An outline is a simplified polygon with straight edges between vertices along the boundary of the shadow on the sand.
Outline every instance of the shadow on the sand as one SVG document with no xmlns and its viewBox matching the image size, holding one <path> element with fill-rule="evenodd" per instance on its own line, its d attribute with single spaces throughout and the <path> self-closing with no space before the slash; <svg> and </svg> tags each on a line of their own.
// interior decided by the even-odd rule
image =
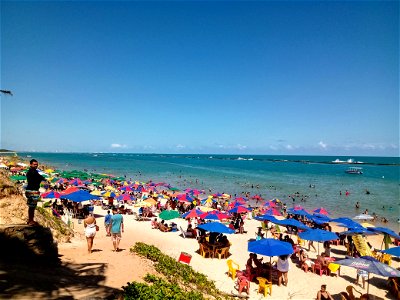
<svg viewBox="0 0 400 300">
<path fill-rule="evenodd" d="M 88 298 L 117 299 L 121 291 L 104 285 L 105 277 L 104 275 L 107 265 L 103 263 L 86 263 L 82 264 L 62 263 L 54 259 L 48 259 L 42 255 L 36 253 L 24 242 L 17 238 L 12 238 L 0 232 L 0 239 L 2 247 L 0 247 L 0 293 L 4 299 L 21 298 L 64 299 Z"/>
</svg>

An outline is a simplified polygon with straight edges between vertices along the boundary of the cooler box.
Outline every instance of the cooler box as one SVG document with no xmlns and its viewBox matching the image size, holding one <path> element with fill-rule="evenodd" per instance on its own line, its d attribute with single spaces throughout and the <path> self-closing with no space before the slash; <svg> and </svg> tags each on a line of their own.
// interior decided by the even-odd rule
<svg viewBox="0 0 400 300">
<path fill-rule="evenodd" d="M 180 256 L 179 257 L 178 261 L 186 264 L 189 264 L 191 260 L 192 256 L 189 254 L 185 252 L 181 252 Z"/>
</svg>

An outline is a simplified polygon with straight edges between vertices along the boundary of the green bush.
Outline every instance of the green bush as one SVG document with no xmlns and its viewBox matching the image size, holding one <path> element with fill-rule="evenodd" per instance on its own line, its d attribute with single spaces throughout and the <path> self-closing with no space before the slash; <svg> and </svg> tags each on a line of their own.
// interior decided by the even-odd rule
<svg viewBox="0 0 400 300">
<path fill-rule="evenodd" d="M 150 300 L 155 299 L 159 300 L 164 299 L 170 299 L 183 300 L 187 299 L 192 300 L 200 300 L 205 299 L 201 293 L 192 291 L 187 292 L 182 290 L 177 284 L 170 283 L 158 277 L 153 275 L 147 274 L 144 280 L 150 284 L 141 283 L 135 282 L 130 283 L 126 286 L 122 287 L 124 291 L 124 299 L 137 299 Z"/>
<path fill-rule="evenodd" d="M 154 262 L 156 271 L 164 275 L 170 282 L 179 284 L 187 289 L 190 287 L 196 288 L 206 294 L 216 297 L 220 297 L 220 293 L 215 286 L 214 281 L 208 280 L 204 274 L 194 271 L 193 268 L 185 264 L 180 263 L 176 259 L 164 254 L 156 247 L 152 245 L 148 245 L 144 243 L 138 242 L 129 250 Z"/>
</svg>

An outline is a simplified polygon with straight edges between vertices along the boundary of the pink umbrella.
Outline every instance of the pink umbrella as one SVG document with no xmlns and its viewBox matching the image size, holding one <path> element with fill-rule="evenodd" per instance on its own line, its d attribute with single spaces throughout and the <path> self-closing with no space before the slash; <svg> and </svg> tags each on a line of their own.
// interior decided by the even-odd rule
<svg viewBox="0 0 400 300">
<path fill-rule="evenodd" d="M 316 209 L 312 212 L 321 214 L 325 215 L 329 215 L 329 213 L 325 208 L 321 207 Z"/>
<path fill-rule="evenodd" d="M 198 217 L 202 218 L 200 219 L 216 219 L 220 220 L 227 219 L 231 217 L 229 214 L 218 212 L 220 211 L 209 211 L 211 212 L 204 213 Z"/>
<path fill-rule="evenodd" d="M 301 205 L 297 205 L 292 209 L 297 210 L 304 210 L 304 209 Z"/>
<path fill-rule="evenodd" d="M 271 208 L 267 210 L 263 213 L 270 215 L 279 216 L 281 216 L 281 214 L 278 210 L 274 208 Z"/>
<path fill-rule="evenodd" d="M 267 201 L 266 202 L 263 206 L 270 207 L 271 208 L 275 208 L 276 207 L 276 203 L 271 200 Z"/>
</svg>

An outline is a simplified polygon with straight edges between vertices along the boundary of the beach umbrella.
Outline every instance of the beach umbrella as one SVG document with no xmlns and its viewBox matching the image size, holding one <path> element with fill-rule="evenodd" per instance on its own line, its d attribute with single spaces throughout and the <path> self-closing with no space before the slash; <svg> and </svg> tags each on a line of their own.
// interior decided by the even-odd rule
<svg viewBox="0 0 400 300">
<path fill-rule="evenodd" d="M 298 227 L 296 228 L 306 230 L 310 229 L 310 228 L 301 222 L 297 220 L 293 219 L 287 219 L 279 220 L 277 219 L 275 223 L 279 225 L 287 226 Z"/>
<path fill-rule="evenodd" d="M 266 201 L 263 206 L 270 207 L 270 208 L 274 208 L 276 207 L 276 203 L 271 200 L 267 201 Z"/>
<path fill-rule="evenodd" d="M 61 195 L 62 196 L 63 196 L 79 191 L 79 188 L 72 186 L 70 187 L 67 188 L 67 189 L 60 193 Z"/>
<path fill-rule="evenodd" d="M 326 216 L 322 214 L 314 213 L 310 218 L 314 223 L 321 224 L 328 223 L 330 220 L 331 219 Z"/>
<path fill-rule="evenodd" d="M 272 208 L 272 207 L 270 208 L 265 211 L 264 210 L 264 214 L 268 215 L 281 216 L 281 214 L 276 208 Z"/>
<path fill-rule="evenodd" d="M 130 186 L 125 186 L 121 188 L 120 189 L 120 190 L 125 191 L 133 191 L 133 188 Z"/>
<path fill-rule="evenodd" d="M 362 222 L 364 223 L 359 224 L 364 227 L 364 228 L 375 227 L 374 225 L 366 222 Z"/>
<path fill-rule="evenodd" d="M 77 178 L 72 180 L 68 183 L 71 185 L 79 186 L 83 185 L 83 183 L 81 179 Z"/>
<path fill-rule="evenodd" d="M 255 241 L 248 242 L 248 251 L 254 253 L 270 257 L 270 264 L 272 256 L 289 255 L 294 253 L 293 247 L 290 243 L 270 238 L 267 238 Z M 272 276 L 272 272 L 270 268 L 270 281 L 272 282 L 271 278 Z"/>
<path fill-rule="evenodd" d="M 263 215 L 254 217 L 254 219 L 255 219 L 259 221 L 269 221 L 273 223 L 275 223 L 279 220 L 277 219 L 273 216 L 271 215 L 265 214 Z"/>
<path fill-rule="evenodd" d="M 115 199 L 122 201 L 120 200 L 125 201 L 135 200 L 135 198 L 128 194 L 123 194 L 119 196 Z"/>
<path fill-rule="evenodd" d="M 60 198 L 60 193 L 54 191 L 51 191 L 41 194 L 41 198 Z"/>
<path fill-rule="evenodd" d="M 204 213 L 199 216 L 201 219 L 210 220 L 219 220 L 226 219 L 232 217 L 228 214 L 222 213 L 218 211 L 210 211 L 205 213 Z"/>
<path fill-rule="evenodd" d="M 370 220 L 374 219 L 374 217 L 370 215 L 365 214 L 361 214 L 356 216 L 352 219 L 359 220 Z"/>
<path fill-rule="evenodd" d="M 99 199 L 99 197 L 94 195 L 91 195 L 89 192 L 81 190 L 78 190 L 78 191 L 65 195 L 61 195 L 61 198 L 64 198 L 70 200 L 74 202 L 81 202 L 89 200 Z"/>
<path fill-rule="evenodd" d="M 354 221 L 349 218 L 343 217 L 340 218 L 332 219 L 331 218 L 330 222 L 333 222 L 341 224 L 348 228 L 352 228 L 363 227 L 360 224 Z"/>
<path fill-rule="evenodd" d="M 180 215 L 178 211 L 174 210 L 164 210 L 159 214 L 159 218 L 163 219 L 164 220 L 171 220 L 180 217 Z"/>
<path fill-rule="evenodd" d="M 297 235 L 302 239 L 312 241 L 322 242 L 326 241 L 337 240 L 338 238 L 337 234 L 336 233 L 320 229 L 310 229 L 303 232 L 301 232 Z M 319 243 L 318 245 L 318 255 L 319 253 Z"/>
<path fill-rule="evenodd" d="M 198 206 L 198 209 L 204 212 L 207 212 L 214 211 L 214 209 L 210 207 L 204 206 Z"/>
<path fill-rule="evenodd" d="M 398 247 L 395 247 L 380 251 L 383 253 L 389 254 L 395 256 L 400 257 L 400 246 L 396 246 Z"/>
<path fill-rule="evenodd" d="M 103 193 L 99 190 L 95 190 L 91 192 L 91 194 L 97 196 L 101 196 L 102 194 Z"/>
<path fill-rule="evenodd" d="M 14 181 L 20 181 L 28 179 L 25 177 L 27 176 L 17 175 L 13 175 L 15 176 L 10 176 L 10 179 Z"/>
<path fill-rule="evenodd" d="M 243 206 L 239 205 L 240 206 L 236 206 L 228 211 L 230 213 L 246 213 L 250 211 L 249 209 Z"/>
<path fill-rule="evenodd" d="M 204 212 L 200 211 L 202 210 L 196 209 L 195 208 L 181 215 L 181 217 L 187 219 L 192 218 L 196 218 L 200 216 L 200 215 L 204 213 Z"/>
<path fill-rule="evenodd" d="M 142 201 L 137 203 L 133 206 L 138 207 L 148 207 L 152 206 L 152 204 L 148 202 L 144 201 Z"/>
<path fill-rule="evenodd" d="M 143 201 L 146 202 L 147 202 L 151 204 L 152 205 L 157 205 L 158 202 L 154 199 L 152 198 L 147 198 L 147 199 Z"/>
<path fill-rule="evenodd" d="M 202 224 L 197 227 L 204 230 L 212 232 L 219 233 L 231 234 L 235 233 L 235 230 L 233 230 L 221 223 L 217 222 L 209 222 L 211 223 Z"/>
<path fill-rule="evenodd" d="M 389 249 L 389 244 L 391 244 L 391 237 L 398 239 L 400 239 L 400 235 L 399 235 L 392 230 L 388 228 L 382 227 L 375 227 L 371 228 L 368 228 L 368 230 L 376 233 L 383 233 L 384 235 L 383 243 L 385 244 L 385 249 Z M 381 246 L 382 248 L 382 245 Z"/>
<path fill-rule="evenodd" d="M 307 217 L 311 217 L 311 213 L 310 215 L 306 210 L 302 209 L 288 209 L 288 213 L 291 214 L 305 216 Z"/>
<path fill-rule="evenodd" d="M 117 195 L 117 194 L 111 191 L 108 191 L 102 194 L 103 197 L 111 197 L 115 198 Z"/>
<path fill-rule="evenodd" d="M 350 228 L 348 231 L 340 232 L 340 235 L 346 235 L 350 236 L 357 235 L 371 235 L 376 233 L 369 231 L 365 228 L 361 227 L 356 227 L 358 228 Z"/>
<path fill-rule="evenodd" d="M 400 271 L 380 262 L 374 258 L 369 256 L 364 256 L 357 258 L 351 258 L 340 260 L 335 261 L 335 263 L 340 265 L 347 266 L 360 270 L 364 270 L 364 271 L 368 272 L 368 280 L 367 295 L 369 292 L 369 273 L 376 274 L 385 277 L 400 277 Z"/>
<path fill-rule="evenodd" d="M 312 212 L 324 215 L 329 215 L 329 213 L 325 208 L 321 207 L 316 209 Z"/>
</svg>

